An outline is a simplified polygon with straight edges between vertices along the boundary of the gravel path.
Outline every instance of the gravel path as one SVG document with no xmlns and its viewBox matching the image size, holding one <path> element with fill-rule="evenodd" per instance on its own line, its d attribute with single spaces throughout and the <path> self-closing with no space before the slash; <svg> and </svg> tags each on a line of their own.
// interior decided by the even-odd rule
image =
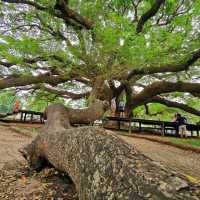
<svg viewBox="0 0 200 200">
<path fill-rule="evenodd" d="M 125 136 L 120 135 L 119 137 L 121 138 L 130 144 L 134 145 L 139 151 L 145 155 L 153 160 L 161 162 L 163 165 L 168 166 L 169 169 L 180 173 L 187 176 L 191 176 L 199 180 L 200 180 L 200 154 L 189 151 L 183 150 L 172 146 L 161 144 L 143 139 Z"/>
</svg>

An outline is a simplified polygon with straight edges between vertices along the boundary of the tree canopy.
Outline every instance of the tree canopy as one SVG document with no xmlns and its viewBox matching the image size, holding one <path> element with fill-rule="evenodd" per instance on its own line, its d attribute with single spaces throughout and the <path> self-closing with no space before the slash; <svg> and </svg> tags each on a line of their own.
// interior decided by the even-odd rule
<svg viewBox="0 0 200 200">
<path fill-rule="evenodd" d="M 144 105 L 148 106 L 157 103 L 170 107 L 178 108 L 200 117 L 200 104 L 199 100 L 200 92 L 200 18 L 200 2 L 192 0 L 94 0 L 1 0 L 0 6 L 1 10 L 0 45 L 0 89 L 14 88 L 18 91 L 26 91 L 37 99 L 48 98 L 50 102 L 58 100 L 63 102 L 60 98 L 77 100 L 83 98 L 89 98 L 88 103 L 92 98 L 109 101 L 114 97 L 119 97 L 124 91 L 126 96 L 126 108 L 128 112 L 137 107 Z"/>
</svg>

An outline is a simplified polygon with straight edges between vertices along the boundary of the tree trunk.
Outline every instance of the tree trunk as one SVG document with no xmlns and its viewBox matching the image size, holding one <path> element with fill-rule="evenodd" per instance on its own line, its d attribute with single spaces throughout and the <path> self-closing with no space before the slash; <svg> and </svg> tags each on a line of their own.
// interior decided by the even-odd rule
<svg viewBox="0 0 200 200">
<path fill-rule="evenodd" d="M 69 115 L 70 123 L 73 124 L 80 123 L 84 124 L 88 124 L 93 122 L 98 119 L 101 119 L 106 110 L 109 108 L 109 103 L 106 101 L 95 100 L 91 105 L 90 107 L 83 109 L 77 109 L 67 108 Z"/>
<path fill-rule="evenodd" d="M 67 173 L 71 178 L 75 185 L 80 200 L 131 200 L 135 199 L 140 200 L 146 199 L 159 200 L 185 199 L 186 200 L 195 199 L 195 192 L 190 189 L 186 181 L 155 163 L 140 153 L 133 147 L 121 140 L 115 133 L 99 128 L 90 127 L 74 128 L 70 128 L 70 119 L 69 112 L 60 104 L 48 106 L 46 111 L 47 121 L 42 131 L 32 143 L 23 149 L 23 154 L 27 159 L 31 167 L 35 169 L 39 169 L 46 166 L 47 161 L 57 169 Z"/>
</svg>

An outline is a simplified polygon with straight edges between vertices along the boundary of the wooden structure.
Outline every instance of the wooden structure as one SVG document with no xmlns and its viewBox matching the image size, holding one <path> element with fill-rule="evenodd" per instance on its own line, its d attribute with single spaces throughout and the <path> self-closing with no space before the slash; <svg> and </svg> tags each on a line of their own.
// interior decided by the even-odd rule
<svg viewBox="0 0 200 200">
<path fill-rule="evenodd" d="M 145 129 L 152 130 L 156 130 L 160 131 L 162 135 L 165 135 L 169 130 L 172 134 L 174 131 L 174 134 L 178 134 L 178 130 L 176 124 L 173 122 L 162 121 L 152 120 L 140 119 L 134 118 L 130 118 L 112 117 L 107 117 L 103 120 L 108 121 L 116 121 L 118 125 L 116 129 L 121 130 L 121 124 L 125 122 L 126 123 L 128 123 L 128 127 L 129 133 L 131 133 L 133 128 L 132 124 L 138 124 L 138 126 L 137 127 L 139 132 L 140 132 Z M 196 131 L 198 137 L 199 137 L 200 125 L 191 124 L 187 124 L 186 127 L 188 131 L 191 131 L 191 136 L 193 136 L 193 132 Z M 145 127 L 141 125 L 146 125 L 146 127 Z M 152 127 L 149 127 L 150 126 Z"/>
<path fill-rule="evenodd" d="M 30 119 L 30 122 L 33 122 L 34 120 L 34 116 L 40 117 L 39 118 L 40 122 L 43 123 L 44 123 L 44 116 L 43 112 L 32 111 L 26 110 L 19 110 L 18 114 L 19 112 L 21 115 L 20 121 L 23 122 L 27 122 L 27 118 L 29 115 Z"/>
</svg>

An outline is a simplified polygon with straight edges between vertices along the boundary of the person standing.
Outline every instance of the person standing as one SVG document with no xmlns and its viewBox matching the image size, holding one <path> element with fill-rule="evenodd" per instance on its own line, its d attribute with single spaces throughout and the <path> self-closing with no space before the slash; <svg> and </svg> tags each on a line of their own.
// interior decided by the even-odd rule
<svg viewBox="0 0 200 200">
<path fill-rule="evenodd" d="M 114 97 L 111 101 L 111 114 L 114 118 L 116 114 L 116 106 L 117 108 L 116 103 L 116 97 Z"/>
<path fill-rule="evenodd" d="M 118 111 L 120 115 L 120 117 L 124 117 L 125 107 L 125 102 L 124 101 L 120 101 L 118 105 Z"/>
<path fill-rule="evenodd" d="M 19 111 L 20 107 L 20 101 L 18 100 L 16 100 L 13 106 L 13 113 L 17 113 Z"/>
<path fill-rule="evenodd" d="M 181 116 L 181 114 L 177 113 L 176 123 L 177 123 L 180 136 L 183 137 L 183 136 L 187 137 L 187 128 L 186 130 L 187 119 L 186 118 Z"/>
</svg>

